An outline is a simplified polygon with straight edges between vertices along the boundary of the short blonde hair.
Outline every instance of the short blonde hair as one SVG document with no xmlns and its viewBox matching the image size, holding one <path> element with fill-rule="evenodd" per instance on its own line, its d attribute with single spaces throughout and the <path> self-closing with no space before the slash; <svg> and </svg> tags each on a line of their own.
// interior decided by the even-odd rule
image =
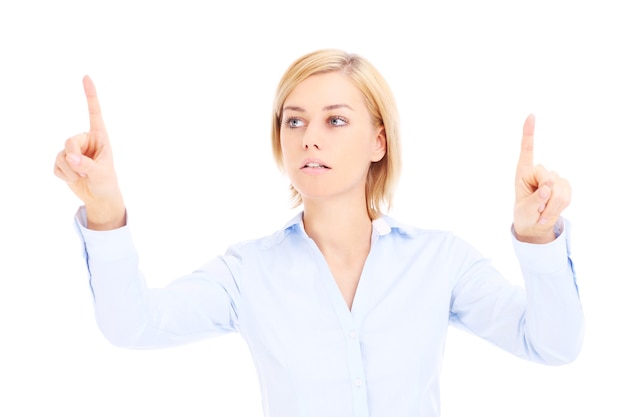
<svg viewBox="0 0 626 417">
<path fill-rule="evenodd" d="M 366 181 L 365 195 L 368 213 L 372 220 L 382 215 L 382 206 L 389 210 L 392 204 L 393 193 L 399 177 L 401 165 L 399 133 L 399 118 L 395 100 L 388 84 L 379 72 L 369 61 L 358 55 L 335 49 L 322 49 L 304 55 L 291 64 L 281 79 L 277 88 L 273 106 L 272 135 L 272 147 L 275 160 L 280 170 L 284 172 L 283 159 L 280 134 L 284 104 L 287 97 L 300 82 L 315 74 L 334 72 L 340 72 L 348 77 L 362 93 L 371 118 L 376 126 L 384 128 L 386 139 L 386 153 L 380 161 L 371 163 Z M 290 185 L 293 208 L 302 204 L 302 197 L 294 187 Z"/>
</svg>

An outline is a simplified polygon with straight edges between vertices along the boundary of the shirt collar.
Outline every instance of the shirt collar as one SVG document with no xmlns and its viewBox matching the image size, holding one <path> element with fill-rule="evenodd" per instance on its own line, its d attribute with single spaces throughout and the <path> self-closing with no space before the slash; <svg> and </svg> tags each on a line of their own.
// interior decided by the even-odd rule
<svg viewBox="0 0 626 417">
<path fill-rule="evenodd" d="M 408 227 L 388 216 L 384 215 L 372 221 L 372 226 L 373 228 L 379 236 L 384 236 L 394 231 L 401 235 L 405 235 L 414 237 L 416 235 L 416 231 L 414 228 Z M 304 234 L 303 217 L 303 212 L 301 211 L 290 219 L 283 227 L 284 232 L 298 228 Z"/>
</svg>

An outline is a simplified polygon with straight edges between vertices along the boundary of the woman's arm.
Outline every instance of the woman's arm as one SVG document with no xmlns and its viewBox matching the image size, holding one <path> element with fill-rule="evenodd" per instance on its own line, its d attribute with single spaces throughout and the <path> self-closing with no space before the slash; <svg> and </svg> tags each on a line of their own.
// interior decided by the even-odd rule
<svg viewBox="0 0 626 417">
<path fill-rule="evenodd" d="M 176 345 L 235 330 L 237 326 L 236 307 L 238 290 L 231 272 L 222 259 L 217 258 L 194 273 L 176 280 L 166 288 L 149 288 L 138 266 L 138 257 L 127 224 L 126 211 L 114 166 L 111 147 L 93 82 L 86 76 L 83 81 L 90 121 L 90 132 L 75 135 L 66 141 L 64 149 L 57 154 L 54 171 L 84 203 L 76 216 L 76 226 L 83 243 L 97 321 L 105 337 L 115 345 L 136 348 L 152 348 Z"/>
<path fill-rule="evenodd" d="M 133 243 L 129 225 L 109 231 L 95 231 L 85 227 L 86 210 L 82 207 L 76 215 L 77 230 L 82 239 L 97 323 L 105 337 L 113 344 L 120 347 L 149 349 L 168 347 L 192 342 L 238 330 L 238 319 L 237 308 L 239 297 L 239 286 L 231 268 L 242 260 L 233 247 L 223 256 L 217 257 L 189 275 L 178 278 L 164 288 L 150 288 L 139 268 L 139 258 Z"/>
</svg>

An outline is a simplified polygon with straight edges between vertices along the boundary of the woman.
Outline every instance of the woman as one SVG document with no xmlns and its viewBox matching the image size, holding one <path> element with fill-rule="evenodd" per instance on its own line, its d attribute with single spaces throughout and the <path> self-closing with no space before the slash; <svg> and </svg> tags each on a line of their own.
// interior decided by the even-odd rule
<svg viewBox="0 0 626 417">
<path fill-rule="evenodd" d="M 545 364 L 560 364 L 572 361 L 581 348 L 583 319 L 569 251 L 567 222 L 559 216 L 570 200 L 569 182 L 533 162 L 534 116 L 525 121 L 516 179 L 513 242 L 528 290 L 510 285 L 478 252 L 451 233 L 411 228 L 382 213 L 390 204 L 400 164 L 397 112 L 393 97 L 383 77 L 364 58 L 337 50 L 319 50 L 301 57 L 290 66 L 279 83 L 274 104 L 272 139 L 275 160 L 290 180 L 295 204 L 303 210 L 272 235 L 230 246 L 226 253 L 162 289 L 149 289 L 141 275 L 114 169 L 110 146 L 94 86 L 89 78 L 83 79 L 90 115 L 90 132 L 71 137 L 56 158 L 55 171 L 85 203 L 75 218 L 84 243 L 97 320 L 103 333 L 113 344 L 131 348 L 156 348 L 186 343 L 229 332 L 239 332 L 246 341 L 256 364 L 266 416 L 439 416 L 439 374 L 448 323 L 461 327 L 520 357 Z"/>
</svg>

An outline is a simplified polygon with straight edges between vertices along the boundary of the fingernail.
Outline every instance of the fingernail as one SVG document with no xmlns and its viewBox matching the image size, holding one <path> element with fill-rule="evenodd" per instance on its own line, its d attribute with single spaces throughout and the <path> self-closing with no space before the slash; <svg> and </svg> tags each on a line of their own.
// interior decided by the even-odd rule
<svg viewBox="0 0 626 417">
<path fill-rule="evenodd" d="M 75 165 L 73 166 L 79 165 L 80 161 L 80 157 L 78 155 L 74 154 L 69 154 L 66 156 L 66 160 L 72 165 Z"/>
<path fill-rule="evenodd" d="M 546 199 L 549 197 L 550 191 L 549 187 L 547 186 L 542 186 L 539 190 L 539 194 L 542 199 Z"/>
<path fill-rule="evenodd" d="M 547 223 L 548 221 L 548 219 L 544 217 L 542 217 L 540 218 L 538 223 L 541 225 L 543 225 Z"/>
<path fill-rule="evenodd" d="M 540 213 L 542 213 L 545 209 L 546 205 L 545 207 L 545 204 L 541 204 L 543 205 L 539 206 L 538 211 Z"/>
</svg>

